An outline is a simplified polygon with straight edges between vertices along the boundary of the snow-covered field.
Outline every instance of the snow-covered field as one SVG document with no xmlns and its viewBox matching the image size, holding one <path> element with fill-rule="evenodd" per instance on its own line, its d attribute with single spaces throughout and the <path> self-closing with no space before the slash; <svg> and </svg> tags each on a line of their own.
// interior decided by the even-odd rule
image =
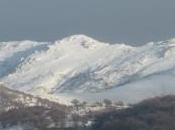
<svg viewBox="0 0 175 130">
<path fill-rule="evenodd" d="M 31 129 L 35 130 L 37 129 L 31 128 L 25 128 L 28 126 L 12 126 L 14 127 L 5 128 L 1 128 L 0 126 L 0 130 L 31 130 Z"/>
<path fill-rule="evenodd" d="M 123 44 L 111 44 L 98 41 L 83 35 L 75 35 L 53 43 L 26 41 L 0 43 L 0 81 L 10 88 L 26 92 L 35 95 L 52 99 L 58 98 L 63 102 L 72 100 L 73 98 L 77 98 L 89 101 L 102 100 L 106 98 L 117 100 L 122 100 L 129 103 L 136 102 L 149 97 L 158 96 L 169 94 L 175 94 L 175 39 L 158 42 L 151 42 L 143 46 L 135 47 Z"/>
</svg>

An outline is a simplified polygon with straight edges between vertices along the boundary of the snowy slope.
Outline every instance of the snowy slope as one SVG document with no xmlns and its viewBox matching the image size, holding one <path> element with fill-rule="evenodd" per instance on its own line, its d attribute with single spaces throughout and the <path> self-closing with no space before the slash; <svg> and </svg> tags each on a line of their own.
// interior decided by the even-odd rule
<svg viewBox="0 0 175 130">
<path fill-rule="evenodd" d="M 123 44 L 113 44 L 103 43 L 83 35 L 75 35 L 53 43 L 40 43 L 29 41 L 0 43 L 0 81 L 2 82 L 11 88 L 41 96 L 52 97 L 58 97 L 62 95 L 73 97 L 83 98 L 89 100 L 93 99 L 110 98 L 119 99 L 132 102 L 133 101 L 137 101 L 151 96 L 163 94 L 175 94 L 174 80 L 175 76 L 175 40 L 173 39 L 166 41 L 145 44 L 144 46 L 134 47 Z"/>
</svg>

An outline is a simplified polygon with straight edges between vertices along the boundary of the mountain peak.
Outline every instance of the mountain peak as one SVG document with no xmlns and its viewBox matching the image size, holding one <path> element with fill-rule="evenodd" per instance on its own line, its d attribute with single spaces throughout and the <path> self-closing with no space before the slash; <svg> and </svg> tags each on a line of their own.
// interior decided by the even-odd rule
<svg viewBox="0 0 175 130">
<path fill-rule="evenodd" d="M 74 41 L 96 41 L 96 40 L 90 37 L 83 34 L 79 34 L 77 35 L 73 35 L 63 39 L 63 40 Z"/>
<path fill-rule="evenodd" d="M 81 34 L 79 35 L 73 35 L 69 37 L 65 38 L 60 41 L 59 42 L 59 43 L 63 43 L 64 44 L 65 43 L 79 45 L 85 48 L 94 48 L 96 46 L 101 44 L 102 46 L 102 43 L 88 36 Z"/>
</svg>

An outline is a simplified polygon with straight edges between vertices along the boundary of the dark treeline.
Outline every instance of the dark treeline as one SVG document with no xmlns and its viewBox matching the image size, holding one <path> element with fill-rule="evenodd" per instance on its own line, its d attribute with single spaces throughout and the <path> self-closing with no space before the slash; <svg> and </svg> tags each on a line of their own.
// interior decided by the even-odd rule
<svg viewBox="0 0 175 130">
<path fill-rule="evenodd" d="M 163 97 L 157 97 L 152 99 L 146 100 L 127 109 L 114 111 L 106 113 L 101 114 L 96 117 L 95 122 L 92 127 L 91 130 L 175 130 L 175 96 L 167 96 Z"/>
<path fill-rule="evenodd" d="M 7 128 L 5 127 L 13 126 L 21 124 L 24 125 L 29 126 L 32 128 L 36 128 L 40 130 L 44 130 L 49 127 L 50 124 L 53 124 L 55 128 L 60 128 L 64 126 L 66 121 L 66 115 L 65 111 L 63 111 L 56 109 L 50 109 L 45 107 L 39 106 L 32 106 L 34 107 L 30 107 L 16 108 L 12 109 L 6 112 L 0 114 L 0 120 L 2 128 Z"/>
</svg>

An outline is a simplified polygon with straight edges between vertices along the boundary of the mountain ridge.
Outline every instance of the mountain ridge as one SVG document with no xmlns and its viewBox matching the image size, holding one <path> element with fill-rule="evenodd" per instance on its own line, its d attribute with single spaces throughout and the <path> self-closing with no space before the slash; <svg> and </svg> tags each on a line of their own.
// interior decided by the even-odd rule
<svg viewBox="0 0 175 130">
<path fill-rule="evenodd" d="M 161 77 L 170 76 L 172 80 L 175 76 L 175 40 L 171 39 L 166 41 L 156 42 L 151 42 L 142 46 L 136 47 L 123 44 L 111 44 L 98 41 L 84 35 L 74 35 L 54 42 L 55 43 L 46 43 L 40 42 L 40 43 L 28 41 L 22 42 L 13 42 L 2 44 L 0 47 L 0 65 L 1 69 L 0 74 L 0 81 L 11 88 L 35 94 L 36 95 L 50 97 L 50 96 L 57 97 L 65 94 L 74 97 L 78 95 L 88 94 L 93 95 L 105 94 L 106 90 L 108 92 L 115 90 L 117 98 L 120 98 L 118 90 L 127 89 L 121 93 L 129 93 L 127 92 L 132 87 L 136 89 L 136 93 L 142 91 L 135 85 L 143 80 L 150 86 L 155 84 L 151 77 L 154 77 L 157 82 L 157 77 Z M 168 80 L 163 83 L 168 86 L 171 86 L 167 90 L 175 93 L 173 86 L 168 82 L 173 82 Z M 147 91 L 150 89 L 154 91 L 162 91 L 156 87 L 159 90 L 156 90 L 152 87 L 148 87 Z M 139 99 L 140 95 L 141 94 L 137 94 Z M 146 81 L 150 78 L 150 81 Z"/>
</svg>

